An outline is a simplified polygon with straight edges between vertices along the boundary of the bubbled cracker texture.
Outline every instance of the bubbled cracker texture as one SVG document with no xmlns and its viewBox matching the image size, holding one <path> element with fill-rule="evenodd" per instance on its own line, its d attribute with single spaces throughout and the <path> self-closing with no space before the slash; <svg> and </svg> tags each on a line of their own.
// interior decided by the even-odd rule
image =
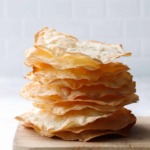
<svg viewBox="0 0 150 150">
<path fill-rule="evenodd" d="M 56 136 L 65 140 L 71 140 L 88 141 L 96 137 L 111 134 L 118 134 L 124 136 L 129 135 L 131 129 L 136 121 L 136 117 L 132 114 L 130 110 L 125 109 L 124 106 L 138 101 L 138 96 L 135 94 L 136 90 L 135 88 L 136 84 L 132 76 L 129 71 L 129 67 L 121 62 L 117 62 L 117 57 L 130 56 L 130 53 L 125 52 L 120 44 L 115 45 L 113 44 L 108 44 L 96 41 L 80 41 L 71 35 L 59 32 L 54 29 L 44 28 L 35 35 L 35 40 L 34 47 L 26 50 L 25 53 L 26 59 L 24 64 L 33 69 L 24 77 L 30 80 L 30 82 L 22 88 L 21 93 L 22 97 L 31 101 L 35 109 L 31 111 L 16 117 L 25 127 L 33 128 L 38 133 L 43 136 L 51 137 Z"/>
</svg>

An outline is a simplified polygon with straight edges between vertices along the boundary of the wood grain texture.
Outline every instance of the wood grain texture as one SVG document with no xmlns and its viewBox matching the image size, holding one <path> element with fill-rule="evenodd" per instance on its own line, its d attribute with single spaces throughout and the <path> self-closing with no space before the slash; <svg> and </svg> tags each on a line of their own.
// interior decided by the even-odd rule
<svg viewBox="0 0 150 150">
<path fill-rule="evenodd" d="M 150 150 L 150 117 L 139 117 L 138 116 L 136 125 L 132 129 L 130 137 L 126 138 L 115 136 L 109 136 L 101 137 L 97 138 L 92 141 L 88 142 L 68 141 L 64 141 L 60 139 L 56 138 L 50 138 L 42 137 L 36 133 L 36 132 L 31 129 L 27 129 L 22 126 L 19 125 L 16 131 L 16 133 L 13 144 L 13 150 Z"/>
</svg>

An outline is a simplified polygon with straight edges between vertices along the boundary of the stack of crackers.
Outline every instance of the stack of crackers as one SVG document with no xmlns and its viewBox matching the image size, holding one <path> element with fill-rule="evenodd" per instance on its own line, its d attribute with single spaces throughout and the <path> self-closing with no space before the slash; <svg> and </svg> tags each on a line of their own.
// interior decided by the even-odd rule
<svg viewBox="0 0 150 150">
<path fill-rule="evenodd" d="M 136 117 L 127 109 L 123 106 L 137 102 L 138 97 L 135 93 L 135 83 L 132 78 L 132 76 L 129 72 L 129 67 L 121 63 L 116 61 L 118 57 L 125 56 L 130 56 L 130 53 L 125 53 L 121 45 L 116 45 L 103 43 L 96 41 L 79 41 L 77 38 L 65 33 L 61 33 L 53 29 L 44 28 L 35 35 L 35 40 L 34 47 L 26 50 L 25 53 L 26 58 L 25 65 L 32 67 L 32 71 L 25 76 L 31 81 L 22 89 L 21 94 L 23 98 L 31 100 L 35 108 L 32 111 L 16 117 L 25 127 L 32 128 L 42 136 L 51 137 L 56 136 L 66 140 L 74 140 L 87 141 L 96 137 L 108 134 L 118 134 L 124 136 L 128 136 L 131 128 L 136 122 Z"/>
</svg>

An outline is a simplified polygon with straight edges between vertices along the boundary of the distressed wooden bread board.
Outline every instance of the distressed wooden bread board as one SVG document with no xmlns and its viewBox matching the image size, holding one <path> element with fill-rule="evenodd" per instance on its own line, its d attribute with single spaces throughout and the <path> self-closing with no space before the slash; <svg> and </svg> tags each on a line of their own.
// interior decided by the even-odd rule
<svg viewBox="0 0 150 150">
<path fill-rule="evenodd" d="M 22 126 L 19 125 L 16 131 L 16 133 L 13 144 L 13 150 L 146 150 L 150 149 L 150 117 L 139 117 L 138 116 L 136 125 L 133 128 L 130 137 L 126 138 L 114 136 L 109 136 L 96 138 L 96 139 L 90 142 L 69 141 L 64 141 L 60 139 L 56 138 L 50 138 L 42 137 L 35 132 L 31 129 L 27 129 Z"/>
</svg>

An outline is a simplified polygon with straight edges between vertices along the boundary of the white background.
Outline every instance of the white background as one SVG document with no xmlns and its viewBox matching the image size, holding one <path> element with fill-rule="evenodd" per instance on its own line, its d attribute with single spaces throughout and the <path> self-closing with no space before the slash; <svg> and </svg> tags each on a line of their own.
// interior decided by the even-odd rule
<svg viewBox="0 0 150 150">
<path fill-rule="evenodd" d="M 150 0 L 0 0 L 0 133 L 1 149 L 6 150 L 12 150 L 12 143 L 17 123 L 13 117 L 30 109 L 31 103 L 24 100 L 19 96 L 19 91 L 24 85 L 26 81 L 23 77 L 28 71 L 27 67 L 24 66 L 23 62 L 25 58 L 23 54 L 25 49 L 33 46 L 34 34 L 40 29 L 46 26 L 51 28 L 55 28 L 59 31 L 69 33 L 75 35 L 81 40 L 89 40 L 93 39 L 109 43 L 122 43 L 125 51 L 133 53 L 132 57 L 124 58 L 123 62 L 127 64 L 131 67 L 131 71 L 137 83 L 137 93 L 141 100 L 136 104 L 128 106 L 136 116 L 150 116 Z"/>
<path fill-rule="evenodd" d="M 131 66 L 132 72 L 135 76 L 150 76 L 150 58 L 149 60 L 150 54 L 150 0 L 0 0 L 0 68 L 0 76 L 4 77 L 8 76 L 9 77 L 19 77 L 23 76 L 26 72 L 26 67 L 23 66 L 24 57 L 23 53 L 26 48 L 33 46 L 34 34 L 40 29 L 46 26 L 53 28 L 55 28 L 60 31 L 69 33 L 74 35 L 78 37 L 79 39 L 84 40 L 94 39 L 110 43 L 123 43 L 124 49 L 128 52 L 132 52 L 133 56 L 124 61 Z"/>
</svg>

